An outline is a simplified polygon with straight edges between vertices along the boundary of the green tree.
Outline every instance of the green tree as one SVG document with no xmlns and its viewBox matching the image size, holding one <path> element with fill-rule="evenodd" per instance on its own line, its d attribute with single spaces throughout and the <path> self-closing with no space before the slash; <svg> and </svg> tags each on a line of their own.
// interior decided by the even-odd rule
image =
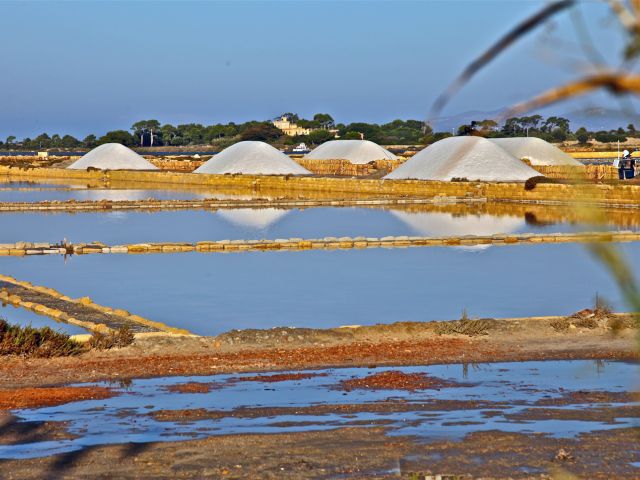
<svg viewBox="0 0 640 480">
<path fill-rule="evenodd" d="M 334 134 L 333 134 L 327 130 L 315 130 L 311 131 L 307 137 L 309 142 L 315 145 L 318 145 L 328 141 L 334 139 Z"/>
<path fill-rule="evenodd" d="M 15 142 L 16 138 L 16 136 L 10 135 L 6 138 L 6 143 L 7 145 L 11 145 Z"/>
<path fill-rule="evenodd" d="M 85 147 L 89 148 L 93 148 L 97 143 L 97 139 L 95 135 L 91 134 L 89 134 L 83 139 L 82 143 Z"/>
<path fill-rule="evenodd" d="M 498 123 L 495 121 L 490 119 L 486 119 L 478 122 L 478 126 L 479 126 L 481 131 L 488 133 L 496 131 L 498 127 Z"/>
<path fill-rule="evenodd" d="M 108 132 L 97 140 L 97 144 L 99 145 L 107 143 L 119 143 L 126 146 L 132 146 L 136 144 L 136 140 L 128 131 L 124 130 L 117 130 Z"/>
<path fill-rule="evenodd" d="M 297 113 L 288 112 L 283 114 L 279 116 L 282 117 L 286 117 L 290 122 L 295 123 L 299 121 L 300 119 Z"/>
<path fill-rule="evenodd" d="M 585 127 L 581 127 L 575 132 L 577 141 L 581 144 L 587 144 L 590 137 L 589 133 L 586 129 Z"/>
<path fill-rule="evenodd" d="M 164 145 L 174 145 L 174 140 L 178 135 L 178 129 L 174 126 L 170 124 L 164 124 L 160 129 L 160 134 L 162 141 Z"/>
<path fill-rule="evenodd" d="M 355 139 L 359 140 L 362 139 L 362 135 L 360 132 L 354 131 L 348 131 L 343 135 L 342 134 L 341 138 L 347 140 L 351 139 Z"/>
<path fill-rule="evenodd" d="M 65 135 L 61 138 L 60 142 L 60 146 L 63 148 L 73 148 L 78 146 L 80 142 L 74 137 L 70 135 Z"/>
<path fill-rule="evenodd" d="M 352 123 L 344 127 L 343 131 L 346 135 L 347 132 L 358 132 L 362 134 L 364 139 L 369 140 L 376 143 L 384 144 L 384 136 L 379 125 L 375 124 L 371 124 L 360 122 Z M 340 132 L 341 136 L 343 132 Z"/>
<path fill-rule="evenodd" d="M 49 148 L 51 145 L 51 138 L 48 134 L 44 133 L 38 135 L 33 141 L 29 141 L 30 146 L 37 148 Z"/>
<path fill-rule="evenodd" d="M 472 136 L 477 135 L 478 132 L 479 122 L 475 121 L 473 121 L 469 124 L 462 125 L 458 128 L 457 133 L 460 136 Z"/>
<path fill-rule="evenodd" d="M 316 113 L 313 118 L 313 120 L 319 124 L 324 128 L 330 128 L 334 126 L 334 120 L 332 116 L 328 114 L 324 113 Z"/>
<path fill-rule="evenodd" d="M 570 122 L 567 118 L 552 116 L 546 119 L 541 128 L 542 131 L 545 132 L 552 133 L 554 129 L 559 129 L 566 133 L 570 133 Z"/>
<path fill-rule="evenodd" d="M 144 146 L 144 140 L 145 136 L 150 136 L 150 146 L 154 146 L 154 136 L 160 129 L 160 121 L 152 119 L 150 120 L 145 120 L 139 121 L 133 124 L 130 128 L 134 133 L 134 136 L 140 138 L 140 147 Z"/>
<path fill-rule="evenodd" d="M 240 136 L 242 141 L 260 141 L 269 142 L 277 139 L 282 135 L 282 131 L 277 128 L 270 122 L 263 122 L 249 127 L 243 130 Z"/>
</svg>

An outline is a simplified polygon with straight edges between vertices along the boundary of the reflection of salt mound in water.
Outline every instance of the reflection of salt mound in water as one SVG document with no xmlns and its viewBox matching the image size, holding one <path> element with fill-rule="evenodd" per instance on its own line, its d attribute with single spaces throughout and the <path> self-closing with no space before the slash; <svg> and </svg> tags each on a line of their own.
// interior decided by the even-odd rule
<svg viewBox="0 0 640 480">
<path fill-rule="evenodd" d="M 84 170 L 90 167 L 103 170 L 158 170 L 158 168 L 129 148 L 117 143 L 108 143 L 99 146 L 93 149 L 67 168 Z"/>
<path fill-rule="evenodd" d="M 367 140 L 331 140 L 320 145 L 304 157 L 305 159 L 328 160 L 346 160 L 354 164 L 366 164 L 372 161 L 381 160 L 396 160 L 397 156 L 379 145 Z"/>
<path fill-rule="evenodd" d="M 78 200 L 83 200 L 98 201 L 102 200 L 123 201 L 132 200 L 130 201 L 141 200 L 145 200 L 151 196 L 149 192 L 142 190 L 108 190 L 78 190 L 75 194 Z"/>
<path fill-rule="evenodd" d="M 555 146 L 542 139 L 534 137 L 516 137 L 512 138 L 500 138 L 490 139 L 490 141 L 502 148 L 515 157 L 519 159 L 527 159 L 532 165 L 540 166 L 571 166 L 584 167 L 584 165 L 567 154 Z"/>
<path fill-rule="evenodd" d="M 449 213 L 434 212 L 414 213 L 392 210 L 391 213 L 415 231 L 421 235 L 439 237 L 444 236 L 489 235 L 514 232 L 526 225 L 525 220 L 519 217 L 509 216 L 498 216 L 486 214 L 476 215 L 455 216 Z"/>
<path fill-rule="evenodd" d="M 414 213 L 393 210 L 390 212 L 417 233 L 421 235 L 435 237 L 477 235 L 484 236 L 504 233 L 505 234 L 515 232 L 526 225 L 525 220 L 519 217 L 507 216 L 496 216 L 488 214 L 457 216 L 447 213 L 434 212 Z M 483 250 L 492 246 L 487 244 L 459 247 L 465 250 Z"/>
<path fill-rule="evenodd" d="M 230 146 L 195 170 L 194 173 L 217 174 L 241 174 L 264 175 L 284 175 L 288 174 L 303 175 L 311 173 L 283 153 L 266 143 L 258 141 L 243 141 Z"/>
<path fill-rule="evenodd" d="M 258 230 L 265 229 L 278 221 L 290 212 L 287 210 L 273 208 L 257 209 L 244 208 L 240 209 L 219 210 L 218 214 L 226 220 L 235 225 Z"/>
<path fill-rule="evenodd" d="M 523 182 L 532 177 L 542 175 L 518 159 L 488 140 L 480 137 L 449 137 L 432 144 L 408 160 L 402 165 L 384 177 L 386 179 L 415 179 L 445 181 L 450 181 L 455 178 L 464 179 L 471 181 Z"/>
</svg>

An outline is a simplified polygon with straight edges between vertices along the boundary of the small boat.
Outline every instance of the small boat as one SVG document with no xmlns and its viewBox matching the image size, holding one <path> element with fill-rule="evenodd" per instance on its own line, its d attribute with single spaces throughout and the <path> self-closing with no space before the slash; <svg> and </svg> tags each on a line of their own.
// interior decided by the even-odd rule
<svg viewBox="0 0 640 480">
<path fill-rule="evenodd" d="M 305 143 L 300 143 L 300 144 L 292 149 L 292 153 L 295 154 L 305 154 L 310 152 L 310 150 Z"/>
</svg>

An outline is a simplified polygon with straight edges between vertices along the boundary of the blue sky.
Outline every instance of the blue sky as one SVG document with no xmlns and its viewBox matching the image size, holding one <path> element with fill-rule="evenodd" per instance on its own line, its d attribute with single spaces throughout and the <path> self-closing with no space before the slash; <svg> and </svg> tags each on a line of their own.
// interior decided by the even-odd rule
<svg viewBox="0 0 640 480">
<path fill-rule="evenodd" d="M 289 110 L 308 116 L 320 111 L 331 113 L 337 121 L 387 122 L 396 118 L 425 118 L 432 101 L 466 64 L 515 23 L 545 5 L 540 1 L 470 1 L 357 1 L 113 2 L 0 2 L 0 56 L 3 66 L 0 78 L 0 138 L 58 132 L 81 136 L 129 126 L 136 120 L 153 117 L 168 123 L 210 123 L 269 118 Z M 540 33 L 531 35 L 488 68 L 456 97 L 443 114 L 454 114 L 470 110 L 496 110 L 577 75 L 565 57 L 557 57 L 557 45 L 542 47 Z M 607 54 L 616 56 L 621 44 L 602 3 L 590 2 L 584 6 L 595 37 L 609 45 Z M 567 13 L 555 21 L 555 37 L 576 43 Z"/>
</svg>

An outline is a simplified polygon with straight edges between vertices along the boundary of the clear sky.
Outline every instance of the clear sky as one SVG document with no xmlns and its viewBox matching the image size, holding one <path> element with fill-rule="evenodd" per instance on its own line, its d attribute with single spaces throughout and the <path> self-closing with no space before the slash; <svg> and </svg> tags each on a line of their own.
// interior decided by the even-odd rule
<svg viewBox="0 0 640 480">
<path fill-rule="evenodd" d="M 0 1 L 0 139 L 12 134 L 20 137 L 45 132 L 82 136 L 130 126 L 135 120 L 153 118 L 170 123 L 211 123 L 271 118 L 287 110 L 308 116 L 320 111 L 332 114 L 338 122 L 362 121 L 383 122 L 399 118 L 425 118 L 432 101 L 466 64 L 517 22 L 544 6 L 542 1 L 312 1 L 271 1 L 58 2 Z M 556 37 L 575 47 L 576 38 L 567 12 L 557 19 L 552 34 L 532 34 L 478 76 L 447 108 L 443 114 L 499 109 L 576 75 L 568 57 L 558 56 L 560 43 L 543 44 L 541 38 Z M 608 45 L 607 55 L 617 56 L 621 46 L 602 1 L 587 3 L 583 9 L 596 39 Z"/>
</svg>

